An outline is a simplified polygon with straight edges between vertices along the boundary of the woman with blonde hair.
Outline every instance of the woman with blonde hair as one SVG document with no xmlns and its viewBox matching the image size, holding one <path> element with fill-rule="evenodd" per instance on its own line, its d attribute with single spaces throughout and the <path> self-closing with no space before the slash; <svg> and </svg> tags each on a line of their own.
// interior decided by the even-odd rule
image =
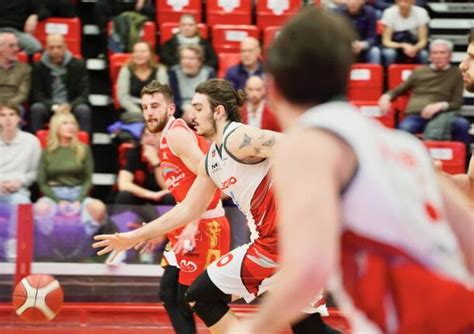
<svg viewBox="0 0 474 334">
<path fill-rule="evenodd" d="M 40 190 L 44 196 L 35 205 L 35 213 L 37 218 L 49 218 L 57 212 L 64 215 L 72 215 L 80 213 L 82 221 L 85 225 L 86 234 L 93 234 L 105 222 L 106 214 L 106 206 L 99 200 L 87 197 L 92 187 L 93 159 L 90 148 L 79 140 L 78 134 L 79 126 L 74 116 L 70 113 L 58 113 L 51 118 L 49 134 L 47 140 L 47 147 L 43 150 L 40 162 L 38 176 L 38 182 Z M 41 231 L 47 234 L 51 232 L 53 225 L 42 221 L 39 227 Z"/>
<path fill-rule="evenodd" d="M 143 122 L 143 118 L 141 110 L 141 103 L 140 92 L 143 87 L 152 81 L 156 80 L 163 84 L 168 84 L 168 76 L 166 67 L 156 62 L 156 55 L 151 45 L 145 42 L 138 42 L 133 47 L 133 51 L 129 62 L 122 67 L 119 73 L 117 83 L 117 95 L 120 106 L 125 111 L 121 116 L 121 120 L 126 123 L 139 122 Z"/>
</svg>

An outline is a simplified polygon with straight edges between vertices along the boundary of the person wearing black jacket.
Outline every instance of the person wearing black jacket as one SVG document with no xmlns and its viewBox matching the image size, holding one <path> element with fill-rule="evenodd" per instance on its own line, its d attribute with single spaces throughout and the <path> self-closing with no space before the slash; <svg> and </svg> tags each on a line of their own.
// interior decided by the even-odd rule
<svg viewBox="0 0 474 334">
<path fill-rule="evenodd" d="M 32 93 L 32 100 L 33 104 L 30 109 L 31 121 L 31 130 L 35 132 L 43 127 L 44 123 L 48 121 L 52 114 L 66 112 L 72 112 L 78 120 L 81 130 L 92 133 L 91 114 L 91 107 L 87 104 L 89 91 L 89 82 L 87 74 L 87 70 L 83 61 L 75 58 L 72 55 L 68 50 L 62 35 L 51 34 L 47 36 L 46 45 L 46 52 L 44 52 L 40 61 L 34 64 L 33 72 Z"/>
<path fill-rule="evenodd" d="M 204 65 L 207 65 L 213 68 L 217 71 L 218 67 L 218 60 L 215 51 L 209 41 L 200 36 L 195 17 L 189 14 L 185 14 L 180 17 L 179 28 L 179 32 L 177 33 L 162 46 L 160 52 L 160 62 L 169 67 L 179 64 L 180 60 L 179 50 L 180 46 L 187 45 L 195 45 L 197 44 L 201 46 L 204 52 Z"/>
</svg>

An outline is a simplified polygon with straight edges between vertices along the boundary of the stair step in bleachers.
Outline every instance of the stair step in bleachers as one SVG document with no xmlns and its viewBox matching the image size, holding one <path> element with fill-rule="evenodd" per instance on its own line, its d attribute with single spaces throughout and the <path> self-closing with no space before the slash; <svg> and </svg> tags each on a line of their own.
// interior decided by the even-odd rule
<svg viewBox="0 0 474 334">
<path fill-rule="evenodd" d="M 89 101 L 92 106 L 107 106 L 111 104 L 112 103 L 112 99 L 110 96 L 102 94 L 90 94 L 89 97 Z"/>
<path fill-rule="evenodd" d="M 93 24 L 88 24 L 83 26 L 83 34 L 86 35 L 99 35 L 99 31 L 100 33 L 98 26 Z"/>
<path fill-rule="evenodd" d="M 107 67 L 106 61 L 102 59 L 98 59 L 92 58 L 94 59 L 87 59 L 86 65 L 88 70 L 92 70 L 96 71 L 97 70 L 102 71 L 100 70 L 105 70 Z"/>
<path fill-rule="evenodd" d="M 94 133 L 92 139 L 92 144 L 95 145 L 107 145 L 111 144 L 112 141 L 111 140 L 110 134 L 106 133 Z"/>
<path fill-rule="evenodd" d="M 97 186 L 111 186 L 115 184 L 116 178 L 116 174 L 106 173 L 94 173 L 92 176 L 92 183 Z"/>
<path fill-rule="evenodd" d="M 446 14 L 460 13 L 465 14 L 471 13 L 472 15 L 474 12 L 474 3 L 455 3 L 451 2 L 437 3 L 432 2 L 427 4 L 428 8 L 435 13 Z"/>
</svg>

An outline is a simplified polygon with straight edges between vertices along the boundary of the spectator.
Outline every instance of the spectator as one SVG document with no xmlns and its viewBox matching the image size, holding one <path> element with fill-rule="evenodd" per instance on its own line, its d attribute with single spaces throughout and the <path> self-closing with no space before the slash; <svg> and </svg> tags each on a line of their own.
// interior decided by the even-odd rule
<svg viewBox="0 0 474 334">
<path fill-rule="evenodd" d="M 99 28 L 99 35 L 100 41 L 98 44 L 100 54 L 105 54 L 107 46 L 107 23 L 113 18 L 125 12 L 135 12 L 144 16 L 151 21 L 155 21 L 155 14 L 154 1 L 150 0 L 132 0 L 128 1 L 110 0 L 98 0 L 94 8 L 94 15 L 95 21 Z"/>
<path fill-rule="evenodd" d="M 15 34 L 19 41 L 20 46 L 27 54 L 32 55 L 42 49 L 41 43 L 33 36 L 38 22 L 38 5 L 36 0 L 16 0 L 14 1 L 0 1 L 0 32 L 9 32 Z"/>
<path fill-rule="evenodd" d="M 244 89 L 247 79 L 252 76 L 258 76 L 263 77 L 263 68 L 261 60 L 261 49 L 259 41 L 253 37 L 246 37 L 241 43 L 240 47 L 241 57 L 241 61 L 239 64 L 229 68 L 225 76 L 226 80 L 230 81 L 235 89 Z"/>
<path fill-rule="evenodd" d="M 38 180 L 40 191 L 45 195 L 35 204 L 35 213 L 41 222 L 41 231 L 45 234 L 53 228 L 47 222 L 53 222 L 49 218 L 57 211 L 71 215 L 76 213 L 80 213 L 82 221 L 85 225 L 85 229 L 88 234 L 93 234 L 105 222 L 106 214 L 106 206 L 99 200 L 87 197 L 92 187 L 93 159 L 90 148 L 78 140 L 78 124 L 72 113 L 57 113 L 51 119 L 50 123 L 47 148 L 43 150 L 40 162 Z"/>
<path fill-rule="evenodd" d="M 18 57 L 19 45 L 16 36 L 12 33 L 0 33 L 0 102 L 12 105 L 18 105 L 22 116 L 24 113 L 24 108 L 19 104 L 26 102 L 30 91 L 31 79 L 31 69 L 29 65 L 19 62 L 18 61 Z"/>
<path fill-rule="evenodd" d="M 426 64 L 428 59 L 428 53 L 425 49 L 428 41 L 428 23 L 430 19 L 427 12 L 424 8 L 413 5 L 414 0 L 396 0 L 396 5 L 392 6 L 384 11 L 382 21 L 384 26 L 382 40 L 384 47 L 382 51 L 384 60 L 384 65 L 387 66 L 395 62 L 400 63 L 412 62 Z"/>
<path fill-rule="evenodd" d="M 268 107 L 265 100 L 266 92 L 263 79 L 257 76 L 252 76 L 247 81 L 245 87 L 246 99 L 247 101 L 242 111 L 242 122 L 257 128 L 281 132 L 281 129 L 273 114 Z"/>
<path fill-rule="evenodd" d="M 41 0 L 40 8 L 38 14 L 40 20 L 45 19 L 51 17 L 57 17 L 72 18 L 77 16 L 74 4 L 71 0 Z"/>
<path fill-rule="evenodd" d="M 212 46 L 208 40 L 202 38 L 199 33 L 199 29 L 197 25 L 196 20 L 191 14 L 185 14 L 180 17 L 179 26 L 179 32 L 175 34 L 172 38 L 165 42 L 160 51 L 160 58 L 162 63 L 170 67 L 176 65 L 180 62 L 180 56 L 179 52 L 180 46 L 189 45 L 200 45 L 203 50 L 203 54 L 204 64 L 209 66 L 217 70 L 218 66 L 218 62 L 216 54 Z"/>
<path fill-rule="evenodd" d="M 159 171 L 160 163 L 157 152 L 158 150 L 158 138 L 153 134 L 149 132 L 145 129 L 139 144 L 129 150 L 126 155 L 126 163 L 120 170 L 118 176 L 118 191 L 113 204 L 123 206 L 135 205 L 134 211 L 138 211 L 141 221 L 149 221 L 156 218 L 156 211 L 155 207 L 157 203 L 163 200 L 163 197 L 169 193 Z M 164 201 L 168 204 L 174 204 L 173 198 L 167 195 Z"/>
<path fill-rule="evenodd" d="M 388 8 L 392 6 L 395 2 L 394 0 L 371 0 L 367 2 L 376 10 L 377 18 L 381 18 L 383 11 Z M 418 6 L 423 7 L 427 4 L 425 0 L 416 0 L 415 3 Z"/>
<path fill-rule="evenodd" d="M 73 57 L 70 51 L 67 50 L 67 46 L 62 35 L 56 34 L 47 35 L 46 44 L 46 50 L 43 54 L 40 61 L 35 63 L 33 70 L 32 100 L 33 104 L 30 109 L 31 123 L 31 130 L 35 132 L 43 128 L 44 124 L 48 121 L 52 114 L 72 112 L 78 119 L 81 129 L 92 134 L 92 114 L 90 106 L 88 105 L 89 83 L 86 66 L 82 60 Z"/>
<path fill-rule="evenodd" d="M 163 84 L 168 84 L 168 75 L 165 67 L 157 63 L 155 52 L 149 44 L 145 42 L 139 42 L 134 45 L 132 55 L 130 61 L 122 67 L 119 73 L 117 83 L 117 95 L 120 106 L 125 111 L 121 116 L 122 121 L 126 123 L 137 122 L 143 122 L 143 118 L 142 114 L 140 92 L 142 88 L 153 80 L 157 80 Z"/>
<path fill-rule="evenodd" d="M 414 70 L 407 80 L 392 90 L 388 91 L 380 98 L 379 103 L 381 110 L 385 113 L 390 107 L 390 101 L 410 90 L 412 91 L 406 110 L 407 115 L 403 121 L 399 124 L 400 129 L 407 131 L 414 134 L 422 132 L 427 124 L 439 114 L 448 111 L 454 111 L 459 110 L 463 102 L 463 83 L 462 76 L 459 69 L 450 65 L 452 47 L 452 43 L 446 40 L 439 39 L 432 42 L 430 46 L 430 56 L 432 64 L 420 67 Z M 467 144 L 469 143 L 469 132 L 470 125 L 468 121 L 461 117 L 456 117 L 452 123 L 452 136 L 454 140 L 461 141 Z"/>
<path fill-rule="evenodd" d="M 169 76 L 170 86 L 174 94 L 174 97 L 177 108 L 176 117 L 182 117 L 188 124 L 192 124 L 189 118 L 190 113 L 192 110 L 191 101 L 194 95 L 196 87 L 202 82 L 211 78 L 215 78 L 215 72 L 213 68 L 203 64 L 204 60 L 204 53 L 202 48 L 198 45 L 184 45 L 179 48 L 180 58 L 180 64 L 172 67 L 169 71 Z"/>
<path fill-rule="evenodd" d="M 21 121 L 20 110 L 15 106 L 4 105 L 0 107 L 0 176 L 0 203 L 22 204 L 30 202 L 30 192 L 28 188 L 36 181 L 38 167 L 41 151 L 39 140 L 31 134 L 21 131 L 18 127 Z"/>
<path fill-rule="evenodd" d="M 373 8 L 365 4 L 365 0 L 347 0 L 345 5 L 338 7 L 337 11 L 344 15 L 350 19 L 355 29 L 358 33 L 359 39 L 353 42 L 353 51 L 356 56 L 357 54 L 357 62 L 365 63 L 380 64 L 381 62 L 381 52 L 377 45 L 377 20 L 375 12 Z"/>
</svg>

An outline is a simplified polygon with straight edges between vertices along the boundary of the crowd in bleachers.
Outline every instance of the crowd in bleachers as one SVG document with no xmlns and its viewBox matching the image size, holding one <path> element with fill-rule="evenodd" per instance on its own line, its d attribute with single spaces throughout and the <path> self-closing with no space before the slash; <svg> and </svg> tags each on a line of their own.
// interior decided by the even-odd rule
<svg viewBox="0 0 474 334">
<path fill-rule="evenodd" d="M 149 184 L 144 177 L 134 173 L 131 166 L 141 169 L 145 175 L 152 176 L 154 163 L 147 151 L 156 145 L 142 138 L 143 124 L 140 101 L 140 90 L 154 79 L 170 85 L 174 93 L 178 116 L 189 122 L 190 102 L 196 85 L 209 78 L 218 77 L 228 79 L 236 89 L 244 89 L 249 98 L 242 115 L 245 123 L 278 131 L 279 127 L 265 102 L 265 92 L 263 62 L 265 52 L 285 20 L 292 16 L 303 4 L 302 0 L 280 1 L 257 1 L 254 8 L 250 2 L 138 0 L 134 2 L 127 1 L 97 0 L 92 15 L 99 30 L 101 52 L 109 64 L 114 105 L 118 112 L 117 122 L 108 127 L 113 135 L 121 134 L 120 140 L 135 142 L 122 147 L 122 161 L 118 181 L 118 204 L 148 203 L 163 199 L 163 185 Z M 62 210 L 84 210 L 85 218 L 95 226 L 101 225 L 105 210 L 102 202 L 89 197 L 93 164 L 89 146 L 79 141 L 76 127 L 91 139 L 93 134 L 92 107 L 89 102 L 90 86 L 86 64 L 81 53 L 81 23 L 73 11 L 77 1 L 20 0 L 1 3 L 0 8 L 0 97 L 1 109 L 0 168 L 0 202 L 24 203 L 29 195 L 27 189 L 36 180 L 43 195 L 37 205 L 39 214 L 46 215 L 55 210 L 54 203 Z M 450 67 L 452 45 L 445 41 L 429 45 L 429 16 L 424 3 L 410 0 L 384 1 L 345 0 L 341 1 L 303 1 L 306 5 L 325 5 L 350 19 L 360 38 L 353 42 L 353 51 L 357 59 L 350 76 L 348 99 L 389 127 L 397 126 L 409 132 L 420 135 L 436 114 L 446 111 L 458 111 L 462 104 L 462 81 L 456 67 Z M 444 139 L 461 141 L 469 148 L 469 122 L 454 114 L 447 132 L 444 126 Z M 42 154 L 36 139 L 24 131 L 12 131 L 18 124 L 34 134 L 48 126 L 50 130 Z M 445 52 L 440 66 L 433 62 L 435 52 Z M 431 76 L 431 82 L 417 80 L 423 73 Z M 424 108 L 432 104 L 428 117 Z M 427 66 L 430 51 L 433 64 Z M 65 161 L 72 161 L 66 167 L 61 164 Z M 433 94 L 433 86 L 440 94 Z M 2 159 L 9 155 L 16 159 Z M 439 51 L 433 45 L 445 48 Z M 405 108 L 408 116 L 403 120 Z M 414 70 L 412 76 L 405 74 Z"/>
</svg>

